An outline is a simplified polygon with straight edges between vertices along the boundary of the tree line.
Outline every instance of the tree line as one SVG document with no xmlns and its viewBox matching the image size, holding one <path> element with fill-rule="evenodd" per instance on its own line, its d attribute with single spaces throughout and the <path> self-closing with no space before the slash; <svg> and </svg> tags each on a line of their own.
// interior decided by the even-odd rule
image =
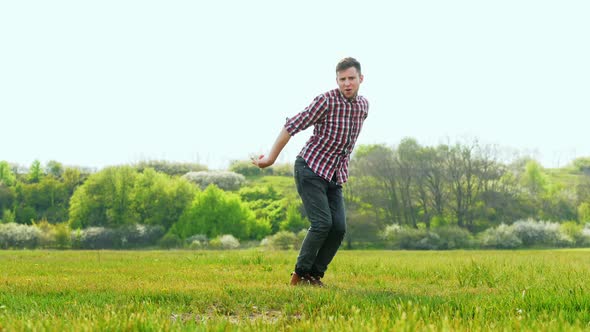
<svg viewBox="0 0 590 332">
<path fill-rule="evenodd" d="M 262 171 L 246 161 L 234 161 L 227 171 L 212 171 L 200 164 L 147 161 L 132 165 L 108 167 L 98 171 L 77 167 L 67 167 L 54 160 L 43 165 L 37 160 L 27 168 L 0 161 L 0 220 L 4 223 L 30 224 L 42 221 L 51 224 L 65 224 L 72 229 L 95 227 L 119 228 L 131 225 L 159 226 L 169 241 L 179 241 L 199 234 L 211 238 L 229 233 L 242 240 L 258 240 L 281 231 L 297 232 L 308 225 L 292 181 L 292 165 L 279 165 Z M 509 162 L 501 161 L 497 149 L 474 142 L 422 146 L 414 139 L 408 137 L 395 146 L 379 145 L 363 145 L 357 147 L 350 163 L 350 181 L 343 187 L 348 213 L 347 244 L 377 242 L 388 226 L 397 225 L 414 229 L 435 229 L 448 226 L 456 226 L 474 234 L 500 225 L 528 219 L 582 224 L 590 221 L 590 158 L 578 158 L 569 165 L 558 169 L 545 169 L 533 158 L 518 158 Z"/>
<path fill-rule="evenodd" d="M 395 147 L 383 145 L 365 145 L 357 148 L 350 165 L 352 177 L 345 189 L 345 201 L 357 220 L 364 220 L 363 226 L 357 229 L 381 229 L 389 224 L 405 225 L 414 228 L 429 228 L 447 225 L 455 225 L 476 233 L 491 227 L 528 219 L 559 222 L 574 221 L 579 223 L 590 222 L 590 158 L 578 158 L 569 165 L 558 169 L 544 169 L 538 161 L 529 157 L 516 158 L 510 162 L 502 162 L 499 157 L 501 152 L 489 145 L 481 145 L 475 140 L 467 143 L 441 144 L 437 146 L 421 146 L 415 139 L 406 138 Z M 361 238 L 369 234 L 358 234 Z"/>
</svg>

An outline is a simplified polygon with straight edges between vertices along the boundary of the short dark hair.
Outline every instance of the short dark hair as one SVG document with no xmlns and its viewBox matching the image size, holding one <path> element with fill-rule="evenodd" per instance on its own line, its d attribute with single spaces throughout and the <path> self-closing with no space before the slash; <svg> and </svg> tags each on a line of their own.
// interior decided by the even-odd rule
<svg viewBox="0 0 590 332">
<path fill-rule="evenodd" d="M 347 57 L 339 61 L 336 67 L 336 72 L 340 72 L 341 71 L 346 70 L 352 67 L 356 68 L 360 76 L 361 72 L 361 64 L 355 59 L 351 57 Z"/>
</svg>

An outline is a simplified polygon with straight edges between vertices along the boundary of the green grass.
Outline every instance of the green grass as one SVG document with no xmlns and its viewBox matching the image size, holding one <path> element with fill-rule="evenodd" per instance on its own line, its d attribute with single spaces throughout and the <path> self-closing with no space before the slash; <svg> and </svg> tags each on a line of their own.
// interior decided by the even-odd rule
<svg viewBox="0 0 590 332">
<path fill-rule="evenodd" d="M 502 330 L 565 331 L 590 330 L 590 250 L 484 251 L 413 252 L 407 251 L 340 251 L 325 278 L 326 288 L 292 287 L 287 285 L 297 252 L 241 251 L 0 251 L 0 330 L 12 331 L 33 330 L 70 331 L 165 331 L 169 330 L 204 331 L 309 331 L 458 331 Z"/>
</svg>

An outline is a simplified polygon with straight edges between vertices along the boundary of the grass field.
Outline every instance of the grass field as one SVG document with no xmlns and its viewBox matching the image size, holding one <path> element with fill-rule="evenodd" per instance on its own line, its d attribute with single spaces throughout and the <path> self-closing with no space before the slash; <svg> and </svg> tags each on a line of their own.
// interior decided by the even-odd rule
<svg viewBox="0 0 590 332">
<path fill-rule="evenodd" d="M 504 330 L 565 331 L 590 330 L 590 251 L 580 250 L 411 252 L 405 251 L 340 251 L 325 278 L 326 288 L 292 287 L 287 285 L 297 252 L 242 251 L 0 251 L 0 331 L 40 330 L 63 331 L 201 331 L 310 331 L 457 331 Z"/>
</svg>

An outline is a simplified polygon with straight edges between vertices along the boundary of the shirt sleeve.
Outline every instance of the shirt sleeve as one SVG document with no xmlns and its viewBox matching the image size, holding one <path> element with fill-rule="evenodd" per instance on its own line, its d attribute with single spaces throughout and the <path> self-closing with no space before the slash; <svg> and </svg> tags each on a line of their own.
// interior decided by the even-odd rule
<svg viewBox="0 0 590 332">
<path fill-rule="evenodd" d="M 321 121 L 325 114 L 328 108 L 327 98 L 323 95 L 319 95 L 321 96 L 316 97 L 309 106 L 305 108 L 305 110 L 299 113 L 286 121 L 285 128 L 290 135 L 293 136 L 299 132 L 306 129 L 312 125 L 317 123 Z"/>
</svg>

